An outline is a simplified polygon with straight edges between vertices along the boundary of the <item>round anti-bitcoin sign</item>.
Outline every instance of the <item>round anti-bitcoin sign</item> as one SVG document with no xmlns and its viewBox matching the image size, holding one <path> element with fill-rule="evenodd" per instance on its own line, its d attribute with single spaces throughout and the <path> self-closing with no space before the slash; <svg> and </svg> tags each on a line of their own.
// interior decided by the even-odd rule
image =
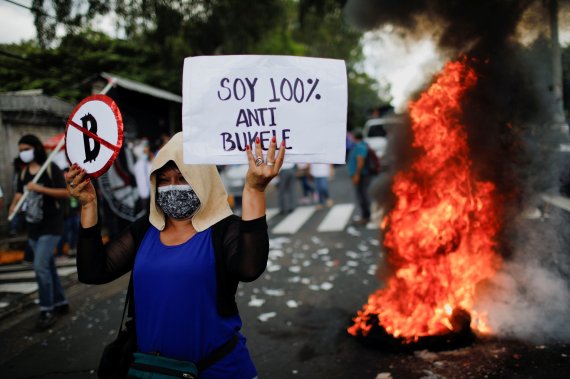
<svg viewBox="0 0 570 379">
<path fill-rule="evenodd" d="M 110 97 L 103 95 L 94 95 L 84 99 L 73 111 L 68 120 L 66 128 L 66 153 L 71 164 L 75 163 L 84 169 L 91 178 L 96 178 L 106 172 L 113 163 L 120 151 L 123 141 L 123 123 L 121 114 L 116 104 Z"/>
</svg>

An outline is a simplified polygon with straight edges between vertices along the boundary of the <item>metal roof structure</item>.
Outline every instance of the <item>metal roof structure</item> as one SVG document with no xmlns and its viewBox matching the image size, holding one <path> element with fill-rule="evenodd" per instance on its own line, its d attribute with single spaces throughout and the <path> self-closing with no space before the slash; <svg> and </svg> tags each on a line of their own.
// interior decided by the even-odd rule
<svg viewBox="0 0 570 379">
<path fill-rule="evenodd" d="M 164 90 L 145 84 L 128 79 L 109 73 L 104 72 L 100 74 L 102 77 L 110 82 L 114 85 L 117 85 L 126 89 L 146 94 L 155 97 L 175 102 L 182 103 L 182 97 L 173 93 Z"/>
<path fill-rule="evenodd" d="M 67 102 L 51 96 L 44 95 L 42 89 L 31 90 L 8 92 L 0 93 L 0 111 L 5 112 L 17 112 L 44 113 L 53 115 L 57 117 L 67 118 L 73 109 L 73 105 Z"/>
</svg>

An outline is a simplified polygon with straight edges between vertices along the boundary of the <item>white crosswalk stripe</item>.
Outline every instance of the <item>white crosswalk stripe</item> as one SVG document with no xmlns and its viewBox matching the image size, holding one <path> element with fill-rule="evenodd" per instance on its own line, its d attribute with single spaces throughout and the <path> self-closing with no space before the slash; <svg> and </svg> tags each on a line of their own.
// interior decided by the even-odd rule
<svg viewBox="0 0 570 379">
<path fill-rule="evenodd" d="M 28 279 L 34 282 L 35 278 L 35 274 L 34 271 L 25 271 L 21 272 L 16 272 L 6 273 L 0 274 L 0 280 Z M 75 267 L 64 267 L 57 269 L 59 276 L 66 276 L 77 271 Z M 2 288 L 2 286 L 0 283 L 0 293 Z"/>
<path fill-rule="evenodd" d="M 280 212 L 279 211 L 277 208 L 271 208 L 266 210 L 266 220 L 268 221 Z"/>
<path fill-rule="evenodd" d="M 6 308 L 10 306 L 10 302 L 16 297 L 28 295 L 37 292 L 38 286 L 35 277 L 35 273 L 31 265 L 16 264 L 18 265 L 7 265 L 0 267 L 0 309 Z M 62 261 L 56 261 L 57 270 L 59 277 L 65 277 L 77 271 L 74 258 Z"/>
<path fill-rule="evenodd" d="M 0 293 L 14 293 L 27 294 L 35 292 L 38 288 L 37 283 L 27 282 L 21 283 L 9 283 L 0 285 Z"/>
<path fill-rule="evenodd" d="M 346 203 L 344 204 L 337 204 L 329 209 L 325 209 L 327 213 L 324 218 L 319 224 L 317 228 L 317 232 L 336 232 L 345 230 L 349 226 L 353 214 L 355 210 L 355 204 Z M 274 234 L 293 234 L 299 231 L 316 213 L 316 208 L 313 206 L 303 206 L 296 208 L 293 212 L 277 222 L 271 231 Z M 279 212 L 277 208 L 269 208 L 266 213 L 267 220 L 275 219 Z M 377 221 L 367 224 L 367 229 L 378 229 Z"/>
<path fill-rule="evenodd" d="M 276 234 L 293 234 L 297 232 L 305 223 L 312 215 L 316 210 L 314 206 L 301 206 L 303 207 L 298 207 L 291 213 L 282 220 L 278 225 L 273 228 L 272 232 Z"/>
<path fill-rule="evenodd" d="M 325 232 L 342 231 L 346 226 L 350 220 L 352 214 L 355 208 L 353 204 L 339 204 L 334 206 L 333 206 L 327 214 L 324 220 L 320 224 L 316 230 L 320 232 Z"/>
</svg>

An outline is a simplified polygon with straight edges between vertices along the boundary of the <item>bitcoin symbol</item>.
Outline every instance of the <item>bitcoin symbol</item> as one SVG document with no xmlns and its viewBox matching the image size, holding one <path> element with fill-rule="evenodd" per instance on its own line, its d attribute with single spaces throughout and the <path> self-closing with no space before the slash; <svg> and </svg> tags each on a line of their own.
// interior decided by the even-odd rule
<svg viewBox="0 0 570 379">
<path fill-rule="evenodd" d="M 85 134 L 83 134 L 85 154 L 86 158 L 85 157 L 84 163 L 90 162 L 95 160 L 99 154 L 100 148 L 100 143 L 93 139 L 94 145 L 92 150 L 91 148 L 90 141 L 92 138 Z M 83 128 L 96 135 L 97 135 L 97 124 L 96 119 L 89 113 L 81 118 Z"/>
</svg>

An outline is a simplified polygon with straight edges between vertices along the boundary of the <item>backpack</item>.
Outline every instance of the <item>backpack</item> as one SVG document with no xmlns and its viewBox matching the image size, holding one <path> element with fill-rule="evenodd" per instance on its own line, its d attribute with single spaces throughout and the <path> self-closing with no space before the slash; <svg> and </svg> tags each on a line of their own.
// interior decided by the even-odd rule
<svg viewBox="0 0 570 379">
<path fill-rule="evenodd" d="M 378 175 L 381 171 L 380 159 L 379 158 L 374 150 L 369 146 L 367 146 L 367 154 L 365 162 L 369 175 Z"/>
</svg>

